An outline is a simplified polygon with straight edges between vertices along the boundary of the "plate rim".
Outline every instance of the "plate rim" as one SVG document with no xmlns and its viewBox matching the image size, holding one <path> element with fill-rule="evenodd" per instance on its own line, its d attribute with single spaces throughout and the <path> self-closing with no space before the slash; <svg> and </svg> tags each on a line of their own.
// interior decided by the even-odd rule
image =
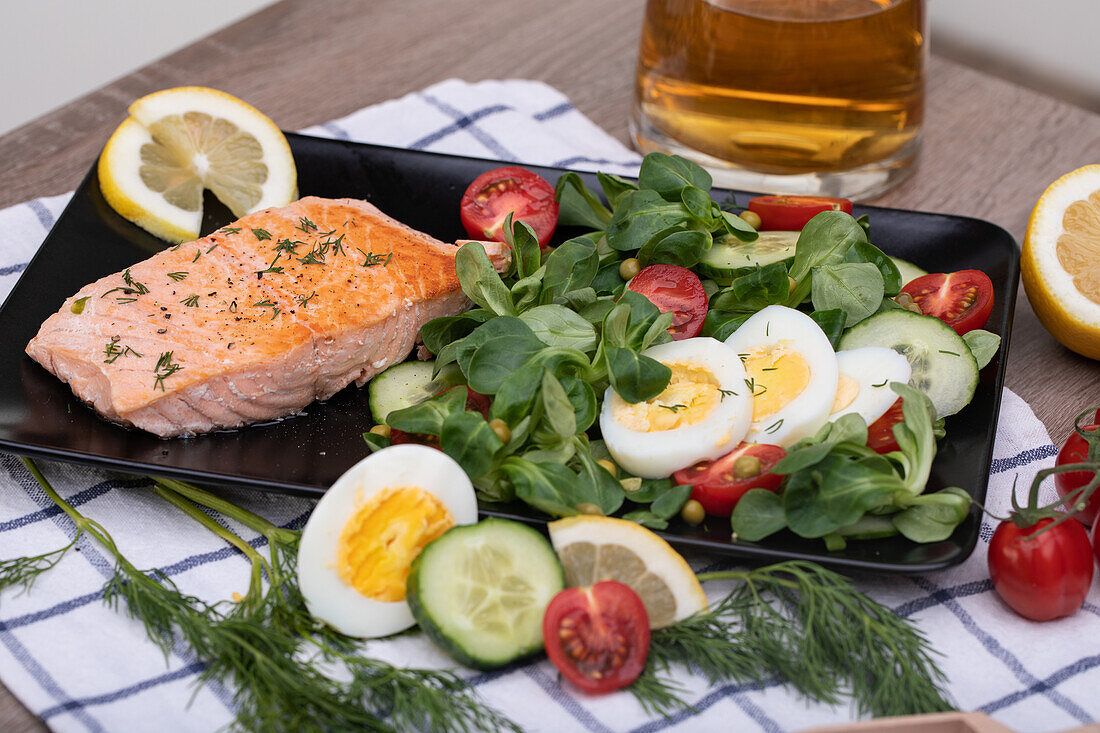
<svg viewBox="0 0 1100 733">
<path fill-rule="evenodd" d="M 316 499 L 326 492 L 319 486 L 264 477 L 245 476 L 165 465 L 10 439 L 0 434 L 0 450 L 44 459 L 84 465 L 140 476 L 161 476 L 188 480 L 208 486 L 261 491 Z M 906 564 L 867 560 L 829 553 L 823 549 L 818 553 L 777 550 L 755 543 L 715 545 L 716 541 L 689 537 L 666 531 L 656 532 L 675 546 L 691 552 L 703 552 L 733 560 L 753 562 L 764 560 L 808 560 L 843 570 L 908 575 L 942 570 L 964 562 L 972 553 L 979 537 L 980 509 L 972 506 L 970 514 L 963 524 L 977 523 L 972 532 L 968 533 L 957 554 L 945 560 Z M 982 443 L 988 458 L 980 487 L 973 487 L 976 501 L 984 501 L 987 494 L 1008 359 L 1016 303 L 1018 296 L 1020 254 L 1017 241 L 1007 230 L 994 222 L 970 216 L 855 203 L 854 214 L 885 212 L 907 216 L 936 217 L 988 228 L 992 236 L 1011 244 L 1005 248 L 1008 273 L 1004 325 L 997 369 L 992 380 L 995 390 L 989 439 Z M 518 165 L 533 169 L 562 173 L 570 171 L 589 177 L 596 175 L 593 171 L 441 153 L 286 132 L 293 150 L 295 140 L 304 145 L 318 144 L 350 149 L 361 148 L 391 151 L 394 155 L 467 162 L 484 166 Z M 96 185 L 98 155 L 11 289 L 0 310 L 6 310 L 21 284 L 49 248 L 59 225 L 77 202 L 77 197 Z M 502 516 L 543 528 L 552 518 L 527 517 L 479 502 L 479 516 Z M 712 187 L 711 192 L 749 196 L 758 194 L 746 190 Z M 30 360 L 20 348 L 17 353 L 20 360 Z"/>
</svg>

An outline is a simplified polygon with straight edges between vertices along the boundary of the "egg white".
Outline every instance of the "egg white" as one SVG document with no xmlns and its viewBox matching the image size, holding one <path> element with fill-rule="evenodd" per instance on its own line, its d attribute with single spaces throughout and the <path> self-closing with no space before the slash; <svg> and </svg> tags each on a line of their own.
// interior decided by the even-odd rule
<svg viewBox="0 0 1100 733">
<path fill-rule="evenodd" d="M 888 385 L 893 382 L 908 383 L 911 373 L 911 366 L 906 357 L 890 348 L 873 346 L 836 352 L 842 383 L 845 377 L 853 381 L 857 386 L 858 391 L 854 399 L 846 406 L 830 415 L 828 420 L 833 421 L 846 414 L 855 413 L 860 415 L 868 426 L 884 414 L 899 397 Z M 838 392 L 842 389 L 838 383 Z"/>
<path fill-rule="evenodd" d="M 645 478 L 662 478 L 699 461 L 717 458 L 728 452 L 743 439 L 751 421 L 752 403 L 745 382 L 745 371 L 736 355 L 715 338 L 697 337 L 654 346 L 642 353 L 662 363 L 676 362 L 697 364 L 705 367 L 714 375 L 724 393 L 708 414 L 695 423 L 665 430 L 641 431 L 626 426 L 619 421 L 620 414 L 628 406 L 611 387 L 606 391 L 600 417 L 600 428 L 607 447 L 617 464 L 632 474 Z"/>
<path fill-rule="evenodd" d="M 468 477 L 458 463 L 440 451 L 423 445 L 403 444 L 379 450 L 357 463 L 340 477 L 319 501 L 302 532 L 298 555 L 299 586 L 310 613 L 346 635 L 364 638 L 377 638 L 399 632 L 414 625 L 415 621 L 405 600 L 388 602 L 368 598 L 346 583 L 337 572 L 337 560 L 341 535 L 345 526 L 359 508 L 378 492 L 390 488 L 415 487 L 433 495 L 450 511 L 456 526 L 476 523 L 477 507 L 474 490 Z"/>
<path fill-rule="evenodd" d="M 809 316 L 797 310 L 774 304 L 763 309 L 748 319 L 724 342 L 739 357 L 759 349 L 780 348 L 789 353 L 797 353 L 809 367 L 810 375 L 804 387 L 784 405 L 772 414 L 752 423 L 745 440 L 785 447 L 813 434 L 827 422 L 836 394 L 839 373 L 836 356 L 827 336 Z M 752 378 L 755 393 L 760 397 L 767 390 L 768 377 Z"/>
</svg>

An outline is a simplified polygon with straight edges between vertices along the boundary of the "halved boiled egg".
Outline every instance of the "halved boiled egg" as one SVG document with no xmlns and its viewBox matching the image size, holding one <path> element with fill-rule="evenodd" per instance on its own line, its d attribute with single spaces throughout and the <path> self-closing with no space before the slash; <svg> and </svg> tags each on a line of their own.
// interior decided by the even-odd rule
<svg viewBox="0 0 1100 733">
<path fill-rule="evenodd" d="M 601 431 L 609 452 L 618 464 L 628 472 L 644 478 L 661 478 L 701 460 L 718 458 L 728 452 L 744 438 L 752 416 L 752 401 L 746 386 L 746 373 L 735 354 L 716 339 L 697 337 L 654 346 L 642 353 L 670 367 L 672 374 L 668 387 L 651 400 L 632 404 L 625 402 L 611 387 L 606 392 L 600 416 Z"/>
<path fill-rule="evenodd" d="M 753 401 L 752 424 L 745 440 L 787 447 L 801 439 L 813 435 L 828 419 L 835 398 L 838 380 L 838 366 L 836 356 L 827 336 L 808 315 L 778 304 L 763 309 L 748 319 L 725 342 L 744 365 Z"/>
<path fill-rule="evenodd" d="M 411 564 L 427 544 L 453 526 L 477 522 L 477 504 L 472 484 L 459 464 L 435 448 L 414 444 L 387 447 L 367 457 L 343 474 L 318 502 L 302 533 L 298 555 L 299 586 L 311 614 L 346 635 L 367 638 L 388 636 L 415 624 L 406 600 L 406 582 Z"/>
<path fill-rule="evenodd" d="M 899 397 L 888 385 L 892 382 L 908 383 L 911 373 L 911 367 L 906 357 L 890 348 L 882 347 L 863 347 L 836 352 L 839 369 L 838 387 L 829 420 L 835 420 L 845 414 L 856 413 L 869 425 L 883 415 Z"/>
</svg>

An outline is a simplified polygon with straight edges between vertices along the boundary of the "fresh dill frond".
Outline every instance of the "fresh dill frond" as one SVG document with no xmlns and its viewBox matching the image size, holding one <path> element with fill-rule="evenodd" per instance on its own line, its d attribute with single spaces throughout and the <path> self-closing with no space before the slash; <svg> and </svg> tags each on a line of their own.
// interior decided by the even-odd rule
<svg viewBox="0 0 1100 733">
<path fill-rule="evenodd" d="M 650 671 L 651 668 L 647 659 L 647 669 L 627 688 L 648 714 L 657 714 L 667 717 L 680 710 L 694 710 L 692 706 L 683 699 L 684 688 L 672 680 Z"/>
<path fill-rule="evenodd" d="M 29 590 L 33 585 L 37 578 L 57 565 L 75 544 L 81 533 L 78 531 L 72 540 L 66 545 L 55 550 L 35 556 L 12 558 L 0 561 L 0 592 L 10 588 L 20 588 L 24 591 Z"/>
<path fill-rule="evenodd" d="M 774 679 L 787 684 L 811 700 L 837 705 L 843 694 L 851 697 L 859 713 L 879 717 L 947 711 L 954 709 L 941 690 L 946 678 L 936 663 L 927 639 L 906 620 L 856 589 L 848 579 L 811 562 L 791 561 L 751 570 L 700 574 L 700 580 L 735 579 L 743 582 L 711 610 L 653 632 L 645 676 L 667 671 L 673 664 L 687 665 L 713 683 L 731 681 L 763 684 Z"/>
<path fill-rule="evenodd" d="M 317 703 L 327 711 L 323 724 L 332 729 L 351 725 L 340 703 L 344 698 L 356 701 L 359 706 L 386 714 L 386 722 L 398 730 L 427 730 L 459 733 L 482 730 L 520 730 L 513 722 L 478 699 L 476 691 L 463 679 L 450 671 L 401 668 L 360 655 L 360 642 L 320 622 L 310 614 L 298 586 L 296 576 L 299 531 L 281 527 L 222 498 L 184 482 L 157 477 L 157 494 L 176 494 L 175 504 L 220 537 L 236 545 L 253 563 L 254 574 L 261 565 L 271 581 L 265 593 L 250 585 L 250 590 L 229 616 L 234 624 L 258 624 L 268 628 L 280 639 L 301 639 L 302 647 L 295 647 L 300 659 L 303 651 L 313 650 L 302 664 L 308 670 L 300 684 L 316 687 Z M 268 542 L 271 557 L 265 562 L 253 548 L 193 506 L 188 511 L 181 503 L 186 499 L 233 519 L 261 534 Z M 239 722 L 248 729 L 265 729 L 283 725 L 258 697 L 240 700 Z M 342 667 L 351 678 L 345 687 L 326 688 L 333 682 L 316 671 L 317 665 Z M 295 726 L 309 726 L 308 720 L 297 720 Z"/>
</svg>

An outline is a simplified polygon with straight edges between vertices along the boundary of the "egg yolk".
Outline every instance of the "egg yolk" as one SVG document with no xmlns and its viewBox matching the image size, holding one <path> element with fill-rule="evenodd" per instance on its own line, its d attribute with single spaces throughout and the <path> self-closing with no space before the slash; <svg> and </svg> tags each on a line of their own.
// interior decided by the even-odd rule
<svg viewBox="0 0 1100 733">
<path fill-rule="evenodd" d="M 434 496 L 418 487 L 385 488 L 359 507 L 343 529 L 338 546 L 337 571 L 343 581 L 366 597 L 383 602 L 403 601 L 406 596 L 406 580 L 412 563 L 425 546 L 455 524 L 452 513 Z"/>
<path fill-rule="evenodd" d="M 777 344 L 755 349 L 741 356 L 753 393 L 753 422 L 760 422 L 774 415 L 802 393 L 809 383 L 811 376 L 810 366 L 798 351 L 787 348 L 785 341 Z"/>
<path fill-rule="evenodd" d="M 838 384 L 836 396 L 830 414 L 834 414 L 846 408 L 853 402 L 860 392 L 859 383 L 855 380 L 843 374 L 838 376 Z"/>
<path fill-rule="evenodd" d="M 639 432 L 653 432 L 671 430 L 694 424 L 705 419 L 721 400 L 720 386 L 718 380 L 708 368 L 698 363 L 672 361 L 665 364 L 673 371 L 668 386 L 659 394 L 650 400 L 631 404 L 622 402 L 615 411 L 615 419 L 624 427 Z"/>
</svg>

